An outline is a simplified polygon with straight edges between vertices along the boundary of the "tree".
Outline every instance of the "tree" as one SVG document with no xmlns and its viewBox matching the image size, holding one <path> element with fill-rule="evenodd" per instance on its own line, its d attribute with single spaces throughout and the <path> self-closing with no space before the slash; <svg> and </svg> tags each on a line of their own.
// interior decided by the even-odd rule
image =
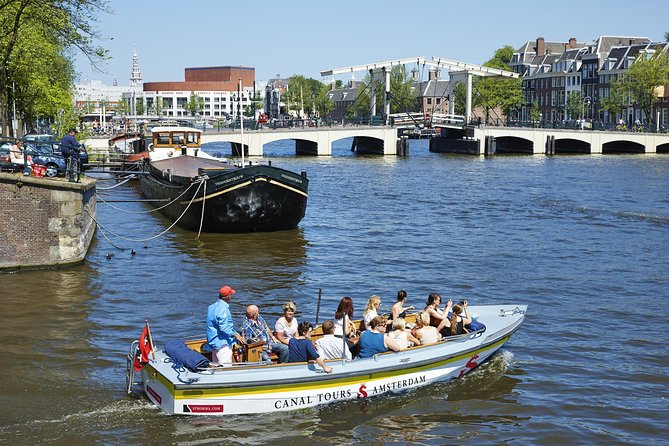
<svg viewBox="0 0 669 446">
<path fill-rule="evenodd" d="M 316 98 L 316 111 L 320 117 L 324 117 L 329 115 L 333 112 L 334 108 L 334 103 L 330 99 L 329 95 L 330 89 L 329 85 L 322 84 Z"/>
<path fill-rule="evenodd" d="M 600 108 L 605 111 L 607 111 L 610 115 L 615 117 L 619 112 L 622 116 L 624 105 L 624 89 L 620 87 L 621 82 L 617 79 L 613 79 L 611 82 L 608 96 L 601 98 L 600 103 Z"/>
<path fill-rule="evenodd" d="M 664 37 L 665 42 L 669 42 L 669 32 L 665 32 Z"/>
<path fill-rule="evenodd" d="M 581 119 L 584 115 L 584 105 L 583 96 L 580 90 L 578 91 L 573 91 L 569 92 L 567 97 L 566 104 L 566 112 L 570 119 Z"/>
<path fill-rule="evenodd" d="M 478 94 L 474 100 L 477 106 L 484 108 L 486 123 L 489 120 L 491 111 L 499 108 L 507 117 L 522 104 L 522 80 L 518 78 L 494 77 L 485 77 L 483 78 L 477 78 L 474 83 L 474 87 Z M 510 64 L 514 51 L 512 47 L 507 45 L 497 50 L 492 58 L 483 64 L 484 66 L 508 71 L 512 71 Z"/>
<path fill-rule="evenodd" d="M 399 113 L 413 110 L 416 99 L 411 87 L 411 82 L 407 73 L 404 65 L 396 65 L 391 67 L 390 74 L 390 113 Z M 359 106 L 365 110 L 370 110 L 371 106 L 371 102 L 369 94 L 371 91 L 370 84 L 374 82 L 375 93 L 377 108 L 382 107 L 385 101 L 385 80 L 373 80 L 368 74 L 364 81 L 365 86 L 361 86 Z"/>
<path fill-rule="evenodd" d="M 204 107 L 204 100 L 201 96 L 197 95 L 192 91 L 188 101 L 186 102 L 185 107 L 189 112 L 192 117 L 194 117 L 202 111 Z"/>
<path fill-rule="evenodd" d="M 2 124 L 2 134 L 7 135 L 13 133 L 9 126 L 12 118 L 9 104 L 16 105 L 18 118 L 29 119 L 39 116 L 54 118 L 59 117 L 58 121 L 75 118 L 71 97 L 71 87 L 74 77 L 70 49 L 78 49 L 96 66 L 107 57 L 106 50 L 94 46 L 92 42 L 98 36 L 93 27 L 98 13 L 107 11 L 106 0 L 65 0 L 45 2 L 41 0 L 4 0 L 0 5 L 0 80 L 0 120 Z"/>
<path fill-rule="evenodd" d="M 142 98 L 136 98 L 135 101 L 135 111 L 136 115 L 144 115 L 145 111 L 145 107 L 144 102 Z"/>
<path fill-rule="evenodd" d="M 659 99 L 656 90 L 659 87 L 669 83 L 669 58 L 666 53 L 641 53 L 634 62 L 622 76 L 620 84 L 616 84 L 616 88 L 621 89 L 623 93 L 628 91 L 630 99 L 643 111 L 647 122 L 653 122 L 652 110 L 653 106 Z"/>
</svg>

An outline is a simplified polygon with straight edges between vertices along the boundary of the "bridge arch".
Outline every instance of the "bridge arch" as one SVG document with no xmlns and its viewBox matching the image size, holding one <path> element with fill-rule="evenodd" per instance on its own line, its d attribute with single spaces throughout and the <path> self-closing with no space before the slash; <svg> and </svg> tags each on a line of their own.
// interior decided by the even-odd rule
<svg viewBox="0 0 669 446">
<path fill-rule="evenodd" d="M 591 144 L 585 141 L 579 139 L 569 138 L 561 138 L 559 139 L 555 139 L 555 153 L 558 154 L 570 153 L 585 154 L 590 154 L 592 150 L 591 148 Z"/>
<path fill-rule="evenodd" d="M 532 140 L 514 136 L 499 136 L 495 138 L 496 148 L 495 153 L 521 154 L 533 154 L 534 144 Z"/>
<path fill-rule="evenodd" d="M 669 143 L 665 143 L 663 144 L 659 144 L 656 148 L 656 153 L 669 153 Z"/>
<path fill-rule="evenodd" d="M 614 154 L 637 153 L 645 153 L 645 147 L 643 144 L 627 140 L 616 140 L 607 142 L 602 145 L 602 154 Z"/>
</svg>

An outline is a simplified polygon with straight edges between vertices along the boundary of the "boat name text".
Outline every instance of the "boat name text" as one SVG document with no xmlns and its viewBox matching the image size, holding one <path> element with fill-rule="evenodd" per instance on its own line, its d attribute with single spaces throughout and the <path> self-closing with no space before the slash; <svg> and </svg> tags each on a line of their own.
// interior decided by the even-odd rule
<svg viewBox="0 0 669 446">
<path fill-rule="evenodd" d="M 215 186 L 219 186 L 222 185 L 235 181 L 239 180 L 243 178 L 243 175 L 239 175 L 234 177 L 233 177 L 220 181 L 214 183 Z"/>
<path fill-rule="evenodd" d="M 281 409 L 319 404 L 333 400 L 351 398 L 352 393 L 350 389 L 338 390 L 301 397 L 288 398 L 275 401 L 274 405 L 276 409 Z"/>
<path fill-rule="evenodd" d="M 303 182 L 302 180 L 296 177 L 287 175 L 285 174 L 281 174 L 281 177 L 287 180 L 289 180 L 299 184 L 302 184 Z"/>
</svg>

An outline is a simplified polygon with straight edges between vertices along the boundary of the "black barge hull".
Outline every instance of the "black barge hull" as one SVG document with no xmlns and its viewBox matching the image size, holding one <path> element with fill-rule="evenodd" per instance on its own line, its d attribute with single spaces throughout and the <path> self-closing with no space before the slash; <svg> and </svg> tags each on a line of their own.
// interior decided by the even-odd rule
<svg viewBox="0 0 669 446">
<path fill-rule="evenodd" d="M 258 165 L 241 168 L 188 156 L 179 156 L 171 159 L 149 162 L 145 166 L 145 174 L 140 177 L 142 191 L 164 215 L 181 227 L 188 230 L 208 232 L 258 232 L 294 229 L 305 215 L 308 195 L 308 180 L 304 172 L 300 174 L 267 165 Z"/>
</svg>

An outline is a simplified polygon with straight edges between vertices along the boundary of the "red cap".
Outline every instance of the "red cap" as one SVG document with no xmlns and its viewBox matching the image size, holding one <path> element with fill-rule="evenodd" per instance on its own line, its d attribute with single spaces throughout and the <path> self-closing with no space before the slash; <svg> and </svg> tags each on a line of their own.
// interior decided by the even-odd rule
<svg viewBox="0 0 669 446">
<path fill-rule="evenodd" d="M 219 295 L 223 297 L 227 297 L 235 293 L 235 290 L 233 289 L 229 286 L 222 286 L 219 291 Z"/>
</svg>

